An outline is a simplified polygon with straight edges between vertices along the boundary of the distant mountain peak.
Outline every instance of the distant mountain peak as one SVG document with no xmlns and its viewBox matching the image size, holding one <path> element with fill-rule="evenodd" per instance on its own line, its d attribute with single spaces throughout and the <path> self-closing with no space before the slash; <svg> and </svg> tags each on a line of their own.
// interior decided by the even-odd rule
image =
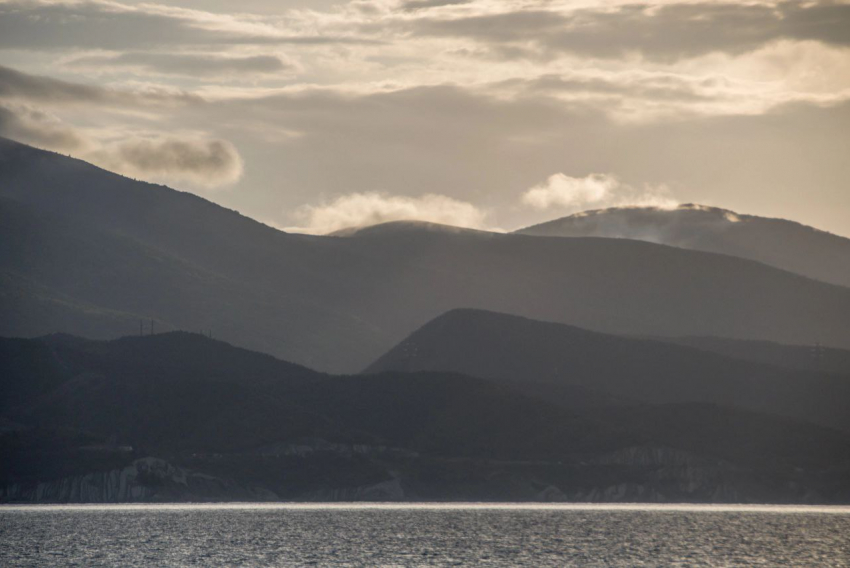
<svg viewBox="0 0 850 568">
<path fill-rule="evenodd" d="M 731 255 L 756 261 L 832 284 L 850 286 L 850 239 L 842 237 L 789 220 L 742 214 L 726 209 L 698 204 L 688 203 L 671 209 L 651 207 L 620 207 L 586 211 L 516 231 L 520 234 L 537 236 L 592 237 L 631 239 L 695 250 Z"/>
<path fill-rule="evenodd" d="M 600 219 L 606 217 L 617 216 L 635 223 L 660 220 L 666 218 L 687 218 L 693 220 L 701 219 L 732 223 L 754 220 L 771 220 L 799 224 L 792 221 L 787 221 L 783 219 L 775 219 L 739 213 L 729 209 L 695 203 L 684 203 L 674 207 L 636 206 L 621 206 L 581 211 L 567 216 L 515 231 L 517 233 L 525 233 L 539 227 L 582 220 Z"/>
</svg>

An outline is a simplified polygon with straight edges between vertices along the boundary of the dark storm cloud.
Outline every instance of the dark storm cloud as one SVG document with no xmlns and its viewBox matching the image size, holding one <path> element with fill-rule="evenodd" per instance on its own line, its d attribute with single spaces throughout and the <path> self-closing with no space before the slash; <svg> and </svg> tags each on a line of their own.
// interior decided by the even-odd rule
<svg viewBox="0 0 850 568">
<path fill-rule="evenodd" d="M 212 23 L 196 18 L 192 12 L 160 10 L 148 7 L 130 8 L 117 4 L 90 1 L 77 3 L 10 2 L 0 3 L 0 49 L 26 49 L 44 51 L 72 48 L 87 49 L 126 50 L 188 45 L 233 44 L 305 44 L 309 45 L 359 43 L 370 41 L 356 38 L 311 35 L 303 36 L 286 35 L 269 28 L 245 28 L 225 20 Z"/>
<path fill-rule="evenodd" d="M 131 52 L 115 55 L 101 55 L 80 57 L 71 62 L 72 65 L 90 67 L 129 67 L 167 74 L 194 76 L 237 75 L 270 74 L 294 70 L 296 66 L 275 56 L 262 55 L 243 57 L 225 57 L 214 55 Z"/>
<path fill-rule="evenodd" d="M 605 58 L 617 58 L 632 53 L 640 53 L 652 59 L 674 60 L 716 51 L 731 53 L 742 53 L 778 39 L 811 40 L 842 46 L 850 46 L 850 5 L 828 2 L 807 4 L 787 2 L 776 6 L 708 3 L 653 6 L 642 4 L 629 5 L 610 10 L 587 9 L 564 13 L 549 11 L 522 11 L 449 19 L 424 18 L 412 23 L 414 32 L 423 35 L 469 37 L 486 43 L 507 44 L 530 42 L 538 46 L 543 56 L 558 53 L 568 53 Z"/>
</svg>

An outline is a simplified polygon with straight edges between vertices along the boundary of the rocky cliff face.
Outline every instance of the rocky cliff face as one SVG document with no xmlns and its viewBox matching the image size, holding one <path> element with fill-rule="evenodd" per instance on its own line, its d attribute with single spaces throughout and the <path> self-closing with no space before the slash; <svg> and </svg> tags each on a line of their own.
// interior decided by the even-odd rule
<svg viewBox="0 0 850 568">
<path fill-rule="evenodd" d="M 277 495 L 263 488 L 238 484 L 233 481 L 196 472 L 175 466 L 161 459 L 149 457 L 136 460 L 124 468 L 69 477 L 54 480 L 28 483 L 13 483 L 0 487 L 0 502 L 61 503 L 81 502 L 92 503 L 159 502 L 168 501 L 267 501 L 277 499 Z"/>
</svg>

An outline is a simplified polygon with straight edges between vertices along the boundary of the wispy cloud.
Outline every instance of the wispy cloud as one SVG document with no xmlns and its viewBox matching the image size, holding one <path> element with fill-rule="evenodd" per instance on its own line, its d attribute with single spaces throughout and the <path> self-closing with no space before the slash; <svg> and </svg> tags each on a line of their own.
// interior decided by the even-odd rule
<svg viewBox="0 0 850 568">
<path fill-rule="evenodd" d="M 522 54 L 551 57 L 559 53 L 569 53 L 602 58 L 619 58 L 636 54 L 652 59 L 670 61 L 714 52 L 741 53 L 781 39 L 812 40 L 843 46 L 850 45 L 850 5 L 831 1 L 815 2 L 780 2 L 776 4 L 697 2 L 663 4 L 643 3 L 628 4 L 607 8 L 586 8 L 574 10 L 536 10 L 522 9 L 461 17 L 439 18 L 424 18 L 408 21 L 408 25 L 418 34 L 469 38 L 492 44 L 534 45 L 536 50 L 518 52 Z"/>
<path fill-rule="evenodd" d="M 164 105 L 198 103 L 202 101 L 201 97 L 173 87 L 149 86 L 143 89 L 113 88 L 61 80 L 50 77 L 25 73 L 11 68 L 0 65 L 0 98 L 18 100 L 46 104 L 71 104 L 121 106 Z"/>
<path fill-rule="evenodd" d="M 137 69 L 159 74 L 204 77 L 265 75 L 291 73 L 298 69 L 297 65 L 291 61 L 285 60 L 278 56 L 268 55 L 238 56 L 225 56 L 196 53 L 173 53 L 127 52 L 110 55 L 94 55 L 82 56 L 71 60 L 68 64 L 75 67 L 92 68 L 99 70 L 106 68 L 120 68 Z"/>
<path fill-rule="evenodd" d="M 403 0 L 400 5 L 400 10 L 407 12 L 413 12 L 421 10 L 426 10 L 432 8 L 437 8 L 445 6 L 450 6 L 468 4 L 472 2 L 472 0 Z"/>
<path fill-rule="evenodd" d="M 298 33 L 289 27 L 281 27 L 271 18 L 265 21 L 233 15 L 175 8 L 153 3 L 133 6 L 105 0 L 47 2 L 40 0 L 0 2 L 0 49 L 14 49 L 44 51 L 71 49 L 129 50 L 146 49 L 161 49 L 167 46 L 197 46 L 257 45 L 354 45 L 375 42 L 367 38 L 316 33 Z"/>
</svg>

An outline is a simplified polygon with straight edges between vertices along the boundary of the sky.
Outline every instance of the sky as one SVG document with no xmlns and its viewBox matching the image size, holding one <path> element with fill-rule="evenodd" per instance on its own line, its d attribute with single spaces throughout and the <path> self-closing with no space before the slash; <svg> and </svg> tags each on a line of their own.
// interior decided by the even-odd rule
<svg viewBox="0 0 850 568">
<path fill-rule="evenodd" d="M 752 214 L 791 219 L 850 237 L 850 1 L 728 2 L 709 0 L 385 0 L 184 0 L 172 2 L 0 0 L 0 135 L 80 158 L 122 174 L 187 190 L 283 230 L 318 233 L 389 220 L 416 219 L 491 230 L 510 230 L 589 209 L 631 205 L 673 207 L 679 203 L 700 203 Z"/>
</svg>

